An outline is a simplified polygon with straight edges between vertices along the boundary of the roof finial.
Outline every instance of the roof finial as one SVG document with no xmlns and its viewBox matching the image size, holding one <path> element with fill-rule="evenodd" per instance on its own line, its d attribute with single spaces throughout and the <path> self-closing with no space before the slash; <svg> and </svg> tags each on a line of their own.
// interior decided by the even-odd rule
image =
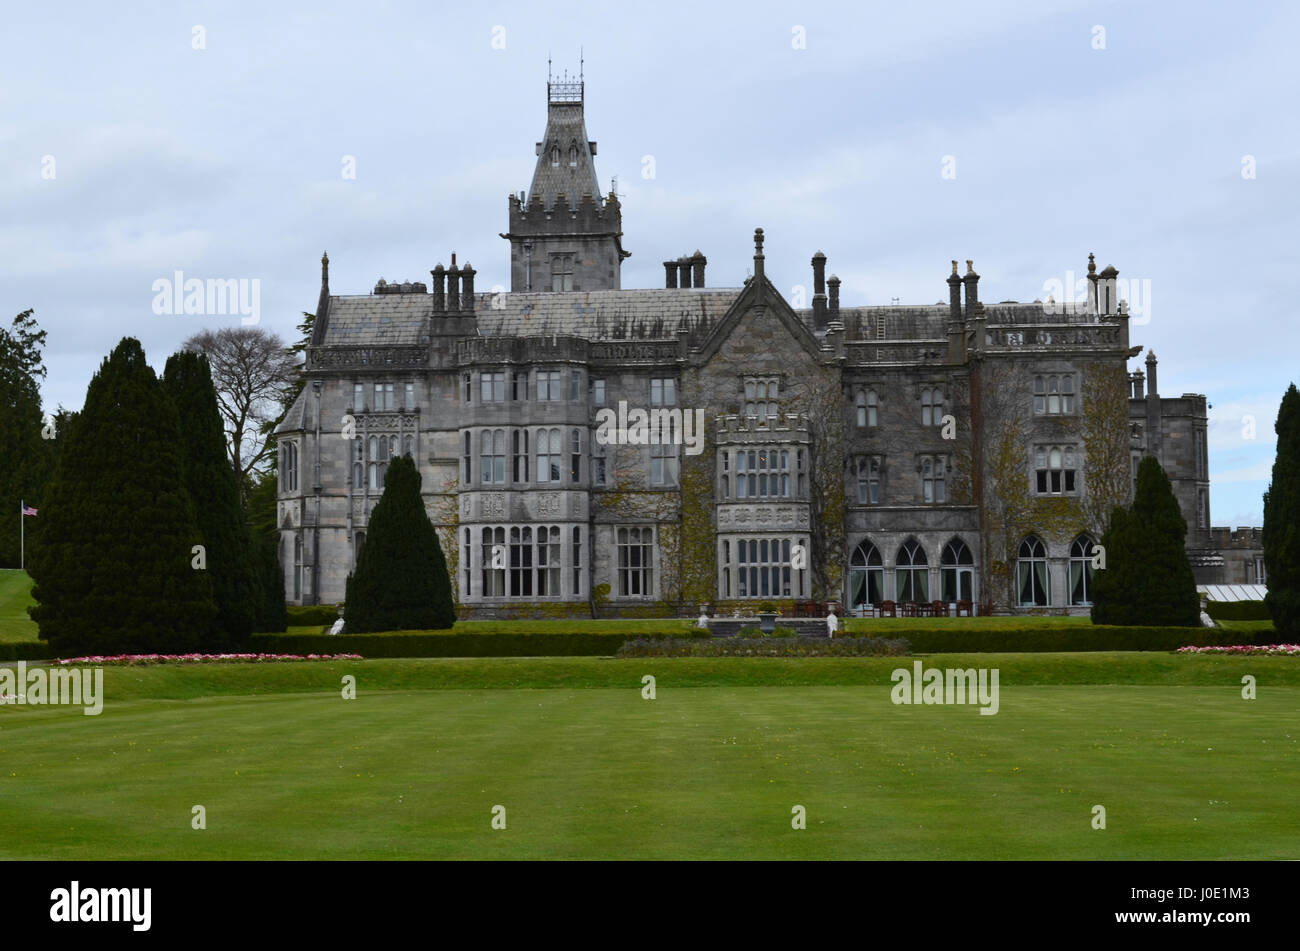
<svg viewBox="0 0 1300 951">
<path fill-rule="evenodd" d="M 584 57 L 583 48 L 584 47 L 580 46 L 580 70 L 579 81 L 582 82 L 584 78 Z"/>
<path fill-rule="evenodd" d="M 322 269 L 322 283 L 324 286 L 328 286 L 328 269 L 329 261 L 327 252 L 323 252 L 321 261 Z"/>
</svg>

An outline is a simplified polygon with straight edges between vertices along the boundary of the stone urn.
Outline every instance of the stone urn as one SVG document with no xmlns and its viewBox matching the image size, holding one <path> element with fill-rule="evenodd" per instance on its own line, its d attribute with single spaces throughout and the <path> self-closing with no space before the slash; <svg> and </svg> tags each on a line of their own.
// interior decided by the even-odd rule
<svg viewBox="0 0 1300 951">
<path fill-rule="evenodd" d="M 774 632 L 775 622 L 778 614 L 774 612 L 760 612 L 758 616 L 760 620 L 760 630 L 766 635 L 770 635 Z"/>
</svg>

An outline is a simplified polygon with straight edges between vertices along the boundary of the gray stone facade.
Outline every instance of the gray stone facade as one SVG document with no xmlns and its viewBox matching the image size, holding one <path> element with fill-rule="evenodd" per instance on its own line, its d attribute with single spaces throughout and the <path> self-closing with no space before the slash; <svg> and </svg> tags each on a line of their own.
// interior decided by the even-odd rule
<svg viewBox="0 0 1300 951">
<path fill-rule="evenodd" d="M 761 229 L 755 234 L 754 275 L 736 287 L 706 287 L 704 255 L 665 262 L 665 288 L 621 290 L 621 212 L 614 194 L 599 198 L 579 83 L 548 91 L 548 122 L 530 194 L 509 196 L 511 291 L 478 292 L 472 266 L 434 267 L 431 291 L 424 284 L 378 285 L 370 295 L 331 294 L 327 260 L 305 372 L 308 384 L 281 427 L 280 519 L 287 594 L 292 603 L 341 602 L 390 458 L 407 453 L 417 461 L 429 514 L 440 530 L 463 616 L 488 616 L 542 609 L 577 613 L 670 610 L 693 616 L 703 602 L 723 611 L 764 601 L 835 600 L 851 607 L 888 600 L 992 603 L 998 611 L 1085 612 L 1090 552 L 1110 505 L 1131 500 L 1130 457 L 1150 451 L 1167 467 L 1191 527 L 1189 549 L 1210 551 L 1204 396 L 1168 400 L 1136 389 L 1127 312 L 1107 289 L 1116 272 L 1090 269 L 1088 306 L 1060 315 L 1041 302 L 982 304 L 972 263 L 947 275 L 947 305 L 842 308 L 823 253 L 813 257 L 813 307 L 794 310 L 766 275 Z M 638 442 L 636 412 L 704 425 L 697 444 Z"/>
</svg>

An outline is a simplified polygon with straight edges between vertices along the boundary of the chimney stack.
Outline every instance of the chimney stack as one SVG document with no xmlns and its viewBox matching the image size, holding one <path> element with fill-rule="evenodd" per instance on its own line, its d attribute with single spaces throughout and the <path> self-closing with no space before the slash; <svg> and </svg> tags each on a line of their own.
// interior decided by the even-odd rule
<svg viewBox="0 0 1300 951">
<path fill-rule="evenodd" d="M 961 321 L 962 317 L 961 287 L 962 283 L 958 270 L 958 260 L 951 260 L 952 271 L 947 279 L 950 295 L 950 315 L 953 320 Z"/>
<path fill-rule="evenodd" d="M 665 268 L 665 288 L 677 288 L 678 284 L 677 280 L 678 268 L 676 261 L 665 261 L 663 264 Z"/>
<path fill-rule="evenodd" d="M 705 288 L 705 267 L 707 263 L 706 257 L 697 249 L 692 258 L 693 278 L 693 286 L 696 288 Z"/>
<path fill-rule="evenodd" d="M 1108 316 L 1117 313 L 1118 308 L 1117 291 L 1117 277 L 1119 272 L 1112 266 L 1108 265 L 1100 274 L 1099 292 L 1100 296 L 1100 314 Z"/>
<path fill-rule="evenodd" d="M 1149 381 L 1148 388 L 1148 393 L 1151 398 L 1158 398 L 1157 372 L 1157 359 L 1153 350 L 1149 349 L 1145 362 L 1147 367 L 1146 376 Z"/>
<path fill-rule="evenodd" d="M 840 290 L 841 282 L 839 278 L 832 274 L 827 281 L 829 289 L 829 319 L 835 321 L 840 319 Z"/>
<path fill-rule="evenodd" d="M 763 228 L 755 228 L 754 237 L 755 248 L 754 261 L 754 278 L 756 282 L 760 282 L 764 279 Z"/>
<path fill-rule="evenodd" d="M 433 283 L 433 303 L 434 311 L 440 313 L 445 311 L 446 307 L 445 284 L 445 269 L 439 262 L 431 272 Z"/>
<path fill-rule="evenodd" d="M 979 275 L 973 270 L 973 263 L 972 259 L 967 259 L 967 274 L 961 279 L 965 287 L 965 316 L 972 319 L 975 315 L 979 305 L 978 292 Z"/>
<path fill-rule="evenodd" d="M 827 304 L 825 290 L 825 271 L 826 257 L 823 252 L 819 251 L 814 254 L 811 260 L 814 282 L 812 302 L 814 325 L 815 329 L 820 330 L 825 329 L 827 324 Z"/>
<path fill-rule="evenodd" d="M 1088 259 L 1087 278 L 1088 282 L 1087 291 L 1087 315 L 1092 316 L 1099 314 L 1099 302 L 1095 261 L 1095 255 L 1091 252 Z M 1066 302 L 1073 301 L 1074 288 L 1066 288 Z"/>
<path fill-rule="evenodd" d="M 678 259 L 677 263 L 679 271 L 679 278 L 680 286 L 684 288 L 689 288 L 692 286 L 691 281 L 691 264 L 689 259 L 683 256 Z"/>
<path fill-rule="evenodd" d="M 476 272 L 468 262 L 461 271 L 462 285 L 461 303 L 465 312 L 473 314 L 475 310 L 474 291 L 474 276 Z"/>
<path fill-rule="evenodd" d="M 446 272 L 448 280 L 446 308 L 449 313 L 456 313 L 460 310 L 459 291 L 459 278 L 460 272 L 455 262 L 455 256 L 453 253 L 451 265 Z"/>
<path fill-rule="evenodd" d="M 1145 398 L 1145 376 L 1141 370 L 1136 370 L 1130 377 L 1132 385 L 1132 398 L 1141 400 Z"/>
</svg>

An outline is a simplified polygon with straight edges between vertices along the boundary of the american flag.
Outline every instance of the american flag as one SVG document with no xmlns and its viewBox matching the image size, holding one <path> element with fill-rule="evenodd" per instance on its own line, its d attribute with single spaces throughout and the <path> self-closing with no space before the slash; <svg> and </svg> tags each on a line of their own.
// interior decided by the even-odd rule
<svg viewBox="0 0 1300 951">
<path fill-rule="evenodd" d="M 23 505 L 21 513 L 24 516 L 37 516 L 37 509 L 33 507 Z"/>
</svg>

